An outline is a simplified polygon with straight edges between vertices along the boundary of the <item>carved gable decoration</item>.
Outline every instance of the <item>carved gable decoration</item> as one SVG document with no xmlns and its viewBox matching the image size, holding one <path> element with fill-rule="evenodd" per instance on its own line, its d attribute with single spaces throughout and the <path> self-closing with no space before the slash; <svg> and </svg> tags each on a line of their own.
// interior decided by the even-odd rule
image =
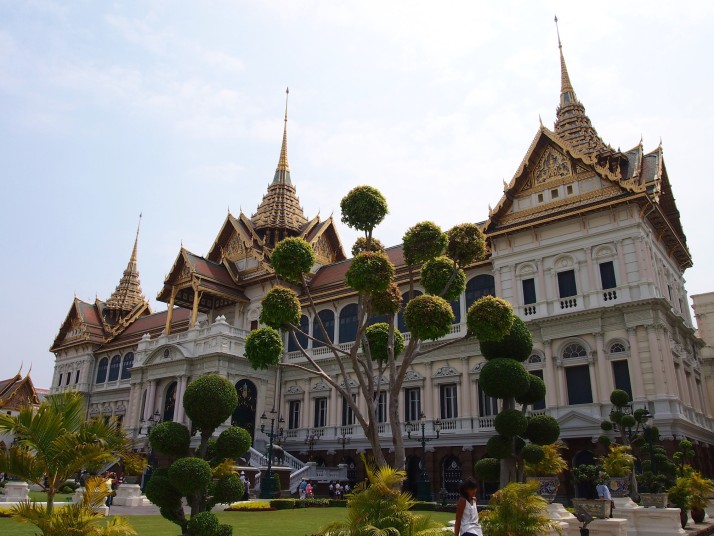
<svg viewBox="0 0 714 536">
<path fill-rule="evenodd" d="M 404 382 L 416 382 L 423 381 L 425 377 L 418 372 L 414 370 L 408 370 L 405 374 L 404 378 Z"/>
<path fill-rule="evenodd" d="M 304 390 L 298 385 L 290 385 L 286 390 L 286 394 L 291 395 L 303 394 Z"/>
<path fill-rule="evenodd" d="M 328 263 L 334 262 L 334 252 L 327 238 L 324 233 L 319 237 L 319 238 L 314 246 L 315 253 L 319 260 L 320 260 L 327 264 Z"/>
<path fill-rule="evenodd" d="M 226 246 L 223 251 L 224 255 L 229 261 L 234 262 L 238 260 L 246 258 L 248 255 L 247 249 L 242 239 L 235 233 L 234 233 Z"/>
<path fill-rule="evenodd" d="M 572 175 L 571 165 L 567 156 L 558 151 L 553 146 L 548 146 L 542 154 L 533 174 L 534 184 L 541 184 L 551 180 Z"/>
<path fill-rule="evenodd" d="M 324 382 L 321 381 L 313 385 L 311 391 L 314 392 L 325 392 L 330 390 L 330 387 Z"/>
<path fill-rule="evenodd" d="M 339 385 L 344 388 L 345 388 L 349 387 L 350 389 L 358 387 L 358 383 L 353 379 L 349 378 L 346 382 L 343 382 Z"/>
<path fill-rule="evenodd" d="M 448 377 L 460 376 L 461 373 L 453 367 L 449 366 L 445 366 L 438 368 L 434 375 L 435 378 Z"/>
</svg>

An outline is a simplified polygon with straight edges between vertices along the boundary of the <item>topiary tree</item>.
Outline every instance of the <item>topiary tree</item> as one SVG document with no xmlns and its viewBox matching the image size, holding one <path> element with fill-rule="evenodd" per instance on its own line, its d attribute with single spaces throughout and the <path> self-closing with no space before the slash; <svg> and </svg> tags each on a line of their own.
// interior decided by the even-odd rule
<svg viewBox="0 0 714 536">
<path fill-rule="evenodd" d="M 485 247 L 483 234 L 476 224 L 460 224 L 445 232 L 433 222 L 419 222 L 405 232 L 403 239 L 403 255 L 408 268 L 408 298 L 403 317 L 411 335 L 407 344 L 395 326 L 395 316 L 402 306 L 402 293 L 395 281 L 395 268 L 383 247 L 373 236 L 373 231 L 389 212 L 386 200 L 379 191 L 369 186 L 357 186 L 341 200 L 342 222 L 363 233 L 353 248 L 354 257 L 345 273 L 346 282 L 357 294 L 357 326 L 354 344 L 346 348 L 331 339 L 316 309 L 306 280 L 314 264 L 314 253 L 310 244 L 300 238 L 289 238 L 277 243 L 271 255 L 272 267 L 280 280 L 301 283 L 304 298 L 302 305 L 309 308 L 315 321 L 313 334 L 302 331 L 298 325 L 297 294 L 288 285 L 280 286 L 279 294 L 271 291 L 262 302 L 261 319 L 266 326 L 252 332 L 246 341 L 246 356 L 254 367 L 279 366 L 312 373 L 336 390 L 350 408 L 369 442 L 377 465 L 387 465 L 381 439 L 377 431 L 378 393 L 386 388 L 381 379 L 387 380 L 388 414 L 393 436 L 394 464 L 398 469 L 405 466 L 403 428 L 398 410 L 398 401 L 406 374 L 417 358 L 451 344 L 468 339 L 475 333 L 489 334 L 489 340 L 499 340 L 508 333 L 514 321 L 512 309 L 503 299 L 486 299 L 469 314 L 469 331 L 464 336 L 424 348 L 421 341 L 440 340 L 451 331 L 454 315 L 449 301 L 461 294 L 465 285 L 464 267 L 484 257 Z M 325 370 L 301 344 L 301 340 L 314 340 L 318 332 L 320 341 L 332 354 L 341 379 L 352 378 L 366 398 L 366 412 L 353 398 L 347 382 L 340 383 L 334 370 Z M 307 363 L 296 363 L 281 359 L 284 349 L 279 329 L 286 333 L 305 358 Z M 414 286 L 419 277 L 427 292 L 415 298 Z M 371 318 L 385 314 L 387 321 L 370 327 Z M 521 384 L 524 397 L 530 385 L 527 378 Z"/>
<path fill-rule="evenodd" d="M 548 415 L 527 416 L 527 407 L 544 399 L 546 391 L 544 381 L 528 372 L 522 364 L 532 352 L 532 338 L 528 329 L 522 321 L 514 316 L 510 304 L 497 298 L 487 297 L 481 299 L 470 307 L 468 316 L 469 328 L 479 339 L 481 350 L 487 361 L 480 371 L 479 383 L 485 395 L 503 400 L 501 410 L 495 417 L 494 426 L 498 435 L 490 438 L 486 446 L 487 455 L 500 460 L 499 469 L 499 480 L 501 488 L 512 482 L 523 482 L 525 463 L 536 464 L 545 456 L 542 446 L 552 444 L 559 438 L 560 428 L 556 420 Z M 516 403 L 520 404 L 520 408 L 516 409 Z"/>
<path fill-rule="evenodd" d="M 227 379 L 216 374 L 208 374 L 196 379 L 187 386 L 183 399 L 184 409 L 200 436 L 200 443 L 194 455 L 189 455 L 190 433 L 184 424 L 173 422 L 162 422 L 152 429 L 149 438 L 152 449 L 169 457 L 170 461 L 168 467 L 156 469 L 145 489 L 146 497 L 159 507 L 162 516 L 180 526 L 184 535 L 197 536 L 221 536 L 233 534 L 229 525 L 220 525 L 217 518 L 210 511 L 216 504 L 233 502 L 241 499 L 244 493 L 244 485 L 233 469 L 235 459 L 244 455 L 253 443 L 250 434 L 242 428 L 234 426 L 224 429 L 217 438 L 213 438 L 217 429 L 233 412 L 239 401 L 235 388 Z M 191 507 L 191 516 L 187 520 L 182 505 L 184 497 Z"/>
</svg>

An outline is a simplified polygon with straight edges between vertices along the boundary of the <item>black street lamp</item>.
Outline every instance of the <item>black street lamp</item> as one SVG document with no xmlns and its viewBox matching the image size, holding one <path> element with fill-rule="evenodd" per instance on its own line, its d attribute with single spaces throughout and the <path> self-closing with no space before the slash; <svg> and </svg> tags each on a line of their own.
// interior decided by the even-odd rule
<svg viewBox="0 0 714 536">
<path fill-rule="evenodd" d="M 143 490 L 150 479 L 157 464 L 157 460 L 153 455 L 151 444 L 148 438 L 153 428 L 161 422 L 161 415 L 158 410 L 153 415 L 148 418 L 148 420 L 141 419 L 139 433 L 141 436 L 144 429 L 147 437 L 147 460 L 148 464 L 142 476 L 141 489 Z"/>
<path fill-rule="evenodd" d="M 276 411 L 274 407 L 270 412 L 271 416 L 270 423 L 270 432 L 265 431 L 267 419 L 265 413 L 262 413 L 260 431 L 269 436 L 269 441 L 267 466 L 267 470 L 263 478 L 261 478 L 261 484 L 260 499 L 271 499 L 275 497 L 274 485 L 272 468 L 273 448 L 273 442 L 275 438 L 282 437 L 283 433 L 283 428 L 284 420 L 281 416 L 278 421 L 280 426 L 278 432 L 274 428 Z"/>
<path fill-rule="evenodd" d="M 312 461 L 312 456 L 315 443 L 319 441 L 320 437 L 316 429 L 308 431 L 305 439 L 305 443 L 308 447 L 308 461 Z"/>
<path fill-rule="evenodd" d="M 421 425 L 421 439 L 415 438 L 420 441 L 423 452 L 420 477 L 418 484 L 418 488 L 417 499 L 421 501 L 432 502 L 431 488 L 429 476 L 426 470 L 426 444 L 434 439 L 438 439 L 440 434 L 441 426 L 441 419 L 436 419 L 433 423 L 436 437 L 426 437 L 425 431 L 426 423 L 426 417 L 423 411 L 420 414 L 420 419 L 419 423 L 406 422 L 406 428 L 408 435 L 408 439 L 412 439 L 411 433 L 417 431 Z"/>
<path fill-rule="evenodd" d="M 351 437 L 347 434 L 345 429 L 342 430 L 342 435 L 338 437 L 337 438 L 337 443 L 341 445 L 342 455 L 342 461 L 345 462 L 345 449 L 346 445 L 350 443 L 351 439 Z"/>
</svg>

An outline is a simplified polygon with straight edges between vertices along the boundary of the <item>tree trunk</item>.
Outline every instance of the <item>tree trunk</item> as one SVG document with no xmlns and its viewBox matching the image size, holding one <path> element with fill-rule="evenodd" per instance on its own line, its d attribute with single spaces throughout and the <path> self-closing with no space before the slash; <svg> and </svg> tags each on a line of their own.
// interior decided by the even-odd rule
<svg viewBox="0 0 714 536">
<path fill-rule="evenodd" d="M 51 487 L 47 489 L 47 506 L 46 508 L 48 518 L 52 515 L 54 506 L 54 499 L 56 492 L 56 490 L 52 487 Z"/>
<path fill-rule="evenodd" d="M 404 438 L 399 417 L 399 391 L 390 387 L 388 404 L 389 420 L 392 432 L 394 453 L 394 467 L 400 470 L 404 470 L 406 461 L 405 456 Z"/>
<path fill-rule="evenodd" d="M 501 460 L 500 465 L 500 488 L 504 487 L 510 483 L 518 481 L 516 457 L 515 454 L 513 455 Z M 513 397 L 512 397 L 503 400 L 502 412 L 508 409 L 515 409 L 515 401 Z M 513 445 L 515 445 L 515 438 L 512 438 Z"/>
</svg>

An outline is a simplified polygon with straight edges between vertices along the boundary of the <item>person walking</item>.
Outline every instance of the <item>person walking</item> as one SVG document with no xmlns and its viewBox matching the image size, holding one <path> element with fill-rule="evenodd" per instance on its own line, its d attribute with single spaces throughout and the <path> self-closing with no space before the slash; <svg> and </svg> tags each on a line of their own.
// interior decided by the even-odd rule
<svg viewBox="0 0 714 536">
<path fill-rule="evenodd" d="M 314 492 L 313 487 L 310 481 L 307 481 L 306 490 L 306 497 L 309 498 L 313 498 L 314 494 L 313 496 Z"/>
<path fill-rule="evenodd" d="M 305 478 L 303 478 L 298 486 L 298 490 L 299 496 L 300 499 L 304 499 L 306 498 L 307 488 L 307 483 Z"/>
<path fill-rule="evenodd" d="M 596 487 L 597 494 L 599 499 L 609 500 L 611 504 L 611 512 L 610 517 L 614 517 L 612 511 L 615 507 L 614 502 L 612 498 L 610 490 L 607 484 L 608 476 L 604 473 L 600 473 Z"/>
<path fill-rule="evenodd" d="M 454 536 L 484 536 L 479 521 L 476 501 L 477 485 L 476 481 L 471 478 L 467 478 L 461 485 L 459 489 L 460 497 L 457 503 L 456 514 L 456 521 L 454 527 Z"/>
<path fill-rule="evenodd" d="M 113 491 L 113 481 L 111 473 L 108 472 L 104 474 L 105 478 L 104 483 L 108 492 L 106 499 L 106 506 L 110 508 L 112 506 L 114 489 Z"/>
</svg>

